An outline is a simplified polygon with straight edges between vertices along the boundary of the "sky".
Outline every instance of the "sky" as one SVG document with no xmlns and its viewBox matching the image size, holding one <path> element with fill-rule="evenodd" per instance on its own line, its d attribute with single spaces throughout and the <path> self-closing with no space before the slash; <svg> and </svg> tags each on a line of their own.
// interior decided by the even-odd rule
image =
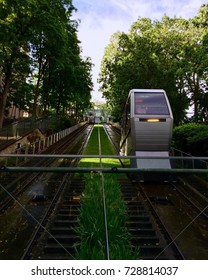
<svg viewBox="0 0 208 280">
<path fill-rule="evenodd" d="M 91 57 L 92 62 L 94 65 L 92 72 L 94 88 L 92 95 L 92 101 L 105 102 L 105 100 L 99 90 L 99 85 L 97 82 L 98 74 L 100 70 L 101 61 L 106 47 L 110 41 L 110 38 L 112 34 L 118 31 L 124 32 L 128 32 L 133 22 L 134 22 L 140 17 L 147 17 L 156 20 L 160 20 L 165 14 L 170 17 L 178 16 L 176 17 L 190 18 L 194 17 L 198 12 L 202 4 L 207 3 L 207 0 L 159 0 L 161 1 L 153 0 L 73 0 L 73 5 L 77 8 L 77 12 L 72 16 L 80 21 L 78 29 L 78 37 L 81 42 L 82 54 L 83 57 Z"/>
</svg>

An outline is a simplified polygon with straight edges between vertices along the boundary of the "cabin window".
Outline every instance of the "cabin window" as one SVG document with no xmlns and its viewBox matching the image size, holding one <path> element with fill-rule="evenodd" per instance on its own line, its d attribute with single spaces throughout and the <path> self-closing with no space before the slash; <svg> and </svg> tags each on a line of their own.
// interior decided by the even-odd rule
<svg viewBox="0 0 208 280">
<path fill-rule="evenodd" d="M 140 93 L 136 92 L 134 96 L 134 100 L 135 108 L 134 106 L 135 114 L 138 115 L 169 115 L 169 111 L 168 106 L 164 93 Z"/>
</svg>

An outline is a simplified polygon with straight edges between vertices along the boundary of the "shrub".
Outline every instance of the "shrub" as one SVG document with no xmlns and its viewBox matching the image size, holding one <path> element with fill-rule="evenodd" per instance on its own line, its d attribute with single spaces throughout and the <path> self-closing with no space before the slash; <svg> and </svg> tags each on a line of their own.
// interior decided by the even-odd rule
<svg viewBox="0 0 208 280">
<path fill-rule="evenodd" d="M 176 127 L 173 131 L 173 147 L 180 150 L 191 154 L 195 156 L 208 156 L 208 126 L 204 124 L 191 123 L 189 124 L 188 124 Z"/>
</svg>

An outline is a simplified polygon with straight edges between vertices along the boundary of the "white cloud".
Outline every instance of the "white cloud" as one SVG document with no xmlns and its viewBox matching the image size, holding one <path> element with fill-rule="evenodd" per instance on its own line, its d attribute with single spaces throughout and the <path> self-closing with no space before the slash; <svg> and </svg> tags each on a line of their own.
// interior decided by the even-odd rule
<svg viewBox="0 0 208 280">
<path fill-rule="evenodd" d="M 84 56 L 90 56 L 95 66 L 93 70 L 93 78 L 94 88 L 93 99 L 101 100 L 101 95 L 98 91 L 98 87 L 97 80 L 100 69 L 100 65 L 104 50 L 108 43 L 111 35 L 116 32 L 119 31 L 127 32 L 133 22 L 134 22 L 140 17 L 146 17 L 160 20 L 165 14 L 171 17 L 175 16 L 180 17 L 189 18 L 196 15 L 200 7 L 204 2 L 204 0 L 162 0 L 158 1 L 152 0 L 104 0 L 100 1 L 96 0 L 74 0 L 73 4 L 79 11 L 73 16 L 80 19 L 81 21 L 78 31 L 78 35 L 82 46 Z"/>
</svg>

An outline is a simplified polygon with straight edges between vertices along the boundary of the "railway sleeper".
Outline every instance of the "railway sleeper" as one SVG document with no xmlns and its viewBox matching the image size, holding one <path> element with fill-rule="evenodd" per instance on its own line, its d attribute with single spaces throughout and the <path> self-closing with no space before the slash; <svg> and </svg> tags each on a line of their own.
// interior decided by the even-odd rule
<svg viewBox="0 0 208 280">
<path fill-rule="evenodd" d="M 162 246 L 158 245 L 150 245 L 152 246 L 146 245 L 140 245 L 139 248 L 139 255 L 140 253 L 142 257 L 150 257 L 154 256 L 155 257 L 163 252 L 164 248 Z"/>
<path fill-rule="evenodd" d="M 58 220 L 62 220 L 71 219 L 69 220 L 73 219 L 71 220 L 77 220 L 78 219 L 78 215 L 77 214 L 73 214 L 69 212 L 67 213 L 61 213 L 57 215 L 56 219 Z"/>
<path fill-rule="evenodd" d="M 76 226 L 78 223 L 78 219 L 71 220 L 65 219 L 61 219 L 59 220 L 55 220 L 54 223 L 55 226 L 60 226 L 58 227 L 62 226 L 66 226 L 68 227 L 72 226 Z"/>
<path fill-rule="evenodd" d="M 68 214 L 69 216 L 73 215 L 77 215 L 78 217 L 79 213 L 79 208 L 74 208 L 70 209 L 71 207 L 70 208 L 66 208 L 60 209 L 59 214 Z"/>
<path fill-rule="evenodd" d="M 127 195 L 130 194 L 134 194 L 134 195 L 138 194 L 138 190 L 136 189 L 134 188 L 136 187 L 129 187 L 131 188 L 127 187 L 129 188 L 121 188 L 121 190 L 124 197 L 127 193 Z"/>
<path fill-rule="evenodd" d="M 75 251 L 74 247 L 72 246 L 74 245 L 68 245 L 70 244 L 63 246 L 62 246 L 59 244 L 46 244 L 44 248 L 44 253 L 47 254 L 67 254 L 68 251 L 70 257 L 70 253 L 72 255 L 74 255 Z M 71 258 L 73 259 L 72 256 Z"/>
<path fill-rule="evenodd" d="M 76 207 L 80 207 L 80 202 L 77 200 L 70 200 L 72 201 L 69 200 L 67 201 L 62 204 L 62 208 L 64 208 L 68 207 L 68 208 L 73 206 Z"/>
<path fill-rule="evenodd" d="M 144 207 L 142 208 L 143 207 L 138 207 L 131 205 L 127 205 L 127 207 L 126 207 L 128 212 L 132 212 L 133 214 L 133 212 L 142 213 L 147 213 Z"/>
<path fill-rule="evenodd" d="M 76 234 L 76 231 L 74 227 L 73 226 L 71 227 L 55 227 L 51 228 L 50 232 L 51 232 L 52 235 L 64 234 L 65 235 L 72 235 Z"/>
<path fill-rule="evenodd" d="M 137 216 L 144 217 L 148 217 L 147 213 L 145 212 L 147 211 L 127 211 L 127 212 L 128 217 L 132 218 L 130 217 L 135 217 L 136 219 Z"/>
<path fill-rule="evenodd" d="M 164 251 L 164 249 L 161 245 L 149 244 L 139 244 L 133 245 L 138 251 L 138 259 L 143 260 L 168 260 L 170 259 L 166 254 Z"/>
<path fill-rule="evenodd" d="M 68 203 L 63 205 L 62 206 L 59 210 L 59 211 L 64 210 L 69 210 L 67 211 L 72 210 L 78 210 L 80 207 L 80 203 L 76 203 L 75 205 L 75 203 L 71 204 Z"/>
<path fill-rule="evenodd" d="M 133 212 L 131 213 L 135 212 L 142 213 L 147 213 L 146 209 L 143 207 L 138 207 L 140 206 L 137 207 L 133 205 L 129 204 L 131 205 L 127 204 L 126 207 L 128 211 L 129 212 Z"/>
<path fill-rule="evenodd" d="M 74 234 L 54 234 L 53 236 L 49 236 L 47 242 L 48 240 L 48 244 L 52 244 L 57 243 L 57 240 L 60 244 L 64 245 L 69 244 L 67 245 L 73 244 L 81 239 L 76 235 Z"/>
<path fill-rule="evenodd" d="M 144 205 L 143 205 L 139 202 L 136 200 L 137 201 L 130 199 L 132 200 L 127 201 L 126 203 L 128 208 L 132 208 L 141 209 L 142 210 L 143 209 L 144 210 L 145 209 Z"/>
<path fill-rule="evenodd" d="M 131 223 L 131 221 L 134 222 L 141 221 L 139 222 L 146 221 L 148 222 L 149 221 L 149 217 L 144 215 L 136 215 L 128 214 L 128 219 Z"/>
<path fill-rule="evenodd" d="M 84 189 L 84 186 L 81 185 L 71 186 L 71 184 L 67 194 L 66 195 L 66 196 L 70 194 L 71 193 L 75 192 L 79 192 L 82 193 Z"/>
<path fill-rule="evenodd" d="M 142 237 L 136 236 L 138 237 L 133 237 L 131 240 L 132 245 L 136 246 L 141 245 L 159 245 L 159 238 L 156 236 L 140 236 Z"/>
<path fill-rule="evenodd" d="M 138 193 L 139 192 L 135 191 L 135 189 L 124 189 L 123 188 L 122 193 L 124 197 L 131 195 L 135 195 L 135 197 Z"/>
<path fill-rule="evenodd" d="M 72 191 L 65 196 L 65 201 L 71 200 L 75 197 L 80 196 L 82 195 L 82 191 L 78 190 L 74 190 L 76 191 Z"/>
<path fill-rule="evenodd" d="M 127 224 L 127 228 L 144 228 L 142 229 L 152 228 L 152 223 L 148 221 L 127 221 L 126 226 Z"/>
<path fill-rule="evenodd" d="M 123 196 L 124 201 L 127 203 L 131 202 L 132 201 L 136 201 L 138 198 L 136 194 L 134 194 L 128 193 L 130 194 L 125 194 L 127 195 Z"/>
<path fill-rule="evenodd" d="M 155 236 L 156 232 L 154 229 L 138 228 L 129 228 L 129 231 L 133 238 L 135 235 L 136 237 L 139 236 Z"/>
<path fill-rule="evenodd" d="M 73 205 L 76 205 L 77 203 L 77 206 L 80 206 L 81 195 L 79 194 L 74 194 L 74 195 L 65 200 L 64 204 L 66 205 L 70 203 L 70 205 L 72 201 Z"/>
</svg>

